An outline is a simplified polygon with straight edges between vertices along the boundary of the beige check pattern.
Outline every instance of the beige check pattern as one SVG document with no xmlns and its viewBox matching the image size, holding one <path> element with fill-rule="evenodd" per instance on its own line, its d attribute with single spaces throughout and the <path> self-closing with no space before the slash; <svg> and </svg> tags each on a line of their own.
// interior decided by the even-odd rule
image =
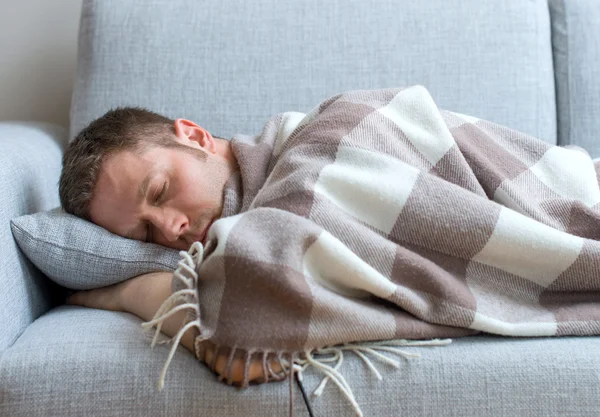
<svg viewBox="0 0 600 417">
<path fill-rule="evenodd" d="M 383 339 L 421 339 L 462 336 L 482 332 L 513 336 L 591 335 L 600 333 L 600 191 L 598 185 L 598 166 L 583 149 L 558 147 L 500 125 L 461 114 L 439 110 L 426 88 L 417 87 L 347 92 L 328 99 L 307 114 L 285 112 L 270 119 L 259 136 L 237 135 L 230 141 L 241 168 L 226 187 L 224 216 L 211 227 L 203 261 L 197 267 L 202 340 L 208 338 L 234 356 L 298 354 L 328 345 Z"/>
</svg>

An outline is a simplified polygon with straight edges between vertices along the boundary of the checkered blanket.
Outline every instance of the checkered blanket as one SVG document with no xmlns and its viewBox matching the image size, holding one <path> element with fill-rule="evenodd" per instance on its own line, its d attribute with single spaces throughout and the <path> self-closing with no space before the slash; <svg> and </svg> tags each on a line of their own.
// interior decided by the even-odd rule
<svg viewBox="0 0 600 417">
<path fill-rule="evenodd" d="M 206 247 L 197 244 L 184 256 L 174 280 L 174 293 L 180 292 L 190 309 L 189 327 L 196 326 L 201 333 L 197 340 L 209 339 L 229 355 L 262 360 L 267 376 L 277 378 L 268 365 L 271 357 L 286 365 L 314 359 L 311 353 L 329 346 L 368 343 L 379 340 L 417 340 L 462 336 L 480 332 L 513 336 L 599 335 L 600 331 L 600 209 L 599 170 L 585 150 L 575 147 L 558 147 L 506 127 L 458 113 L 439 110 L 426 88 L 417 87 L 347 92 L 328 99 L 307 114 L 288 112 L 272 117 L 258 136 L 237 135 L 230 141 L 241 168 L 227 185 L 223 217 L 211 226 Z"/>
</svg>

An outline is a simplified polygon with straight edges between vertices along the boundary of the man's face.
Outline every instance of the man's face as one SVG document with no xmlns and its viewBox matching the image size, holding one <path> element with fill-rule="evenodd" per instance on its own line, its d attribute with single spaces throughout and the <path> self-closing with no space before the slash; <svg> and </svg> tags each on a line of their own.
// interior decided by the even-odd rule
<svg viewBox="0 0 600 417">
<path fill-rule="evenodd" d="M 131 151 L 121 151 L 109 156 L 103 161 L 90 206 L 90 217 L 93 222 L 118 235 L 134 239 L 152 242 L 176 249 L 187 250 L 195 240 L 206 243 L 206 233 L 211 223 L 220 217 L 222 212 L 224 187 L 231 173 L 226 161 L 219 155 L 189 146 L 191 153 L 181 149 L 152 146 L 139 155 Z M 203 152 L 207 157 L 203 161 L 197 156 Z"/>
</svg>

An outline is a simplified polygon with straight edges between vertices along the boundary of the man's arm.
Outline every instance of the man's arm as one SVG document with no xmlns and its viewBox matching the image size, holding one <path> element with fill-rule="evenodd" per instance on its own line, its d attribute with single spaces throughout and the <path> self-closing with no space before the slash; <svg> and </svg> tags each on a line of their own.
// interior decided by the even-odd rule
<svg viewBox="0 0 600 417">
<path fill-rule="evenodd" d="M 172 273 L 164 272 L 156 272 L 142 275 L 111 286 L 87 291 L 80 291 L 70 296 L 67 300 L 67 304 L 79 305 L 91 308 L 128 312 L 134 314 L 147 322 L 152 320 L 162 304 L 171 294 L 171 285 Z M 161 331 L 170 337 L 175 337 L 188 313 L 181 311 L 163 321 Z M 195 355 L 194 341 L 198 333 L 197 328 L 191 328 L 182 336 L 180 343 Z M 235 385 L 240 384 L 243 380 L 244 370 L 243 361 L 239 359 L 232 362 L 232 380 Z M 201 358 L 207 365 L 211 365 L 214 355 L 214 345 L 208 341 L 204 341 L 200 350 Z M 261 361 L 253 360 L 249 367 L 249 381 L 262 380 L 264 376 Z M 224 375 L 227 357 L 221 353 L 217 360 L 213 371 L 220 375 Z M 276 372 L 281 372 L 281 368 L 277 362 L 271 362 L 271 368 Z"/>
</svg>

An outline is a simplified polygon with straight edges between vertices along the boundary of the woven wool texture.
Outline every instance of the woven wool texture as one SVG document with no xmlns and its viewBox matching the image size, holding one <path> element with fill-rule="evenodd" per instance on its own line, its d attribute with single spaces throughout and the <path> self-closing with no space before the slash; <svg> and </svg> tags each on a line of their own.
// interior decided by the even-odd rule
<svg viewBox="0 0 600 417">
<path fill-rule="evenodd" d="M 600 333 L 599 287 L 600 225 L 598 167 L 583 148 L 554 146 L 520 132 L 483 120 L 439 109 L 424 86 L 406 88 L 352 91 L 328 99 L 307 114 L 289 112 L 271 117 L 260 136 L 235 135 L 231 144 L 241 169 L 226 186 L 224 216 L 210 227 L 207 246 L 189 264 L 197 272 L 192 287 L 198 291 L 183 298 L 192 306 L 194 320 L 185 327 L 198 326 L 199 340 L 210 339 L 219 347 L 248 359 L 253 355 L 299 358 L 324 347 L 343 343 L 398 339 L 423 339 L 464 336 L 482 332 L 510 336 L 592 335 Z M 182 291 L 181 280 L 173 279 L 173 292 Z"/>
</svg>

